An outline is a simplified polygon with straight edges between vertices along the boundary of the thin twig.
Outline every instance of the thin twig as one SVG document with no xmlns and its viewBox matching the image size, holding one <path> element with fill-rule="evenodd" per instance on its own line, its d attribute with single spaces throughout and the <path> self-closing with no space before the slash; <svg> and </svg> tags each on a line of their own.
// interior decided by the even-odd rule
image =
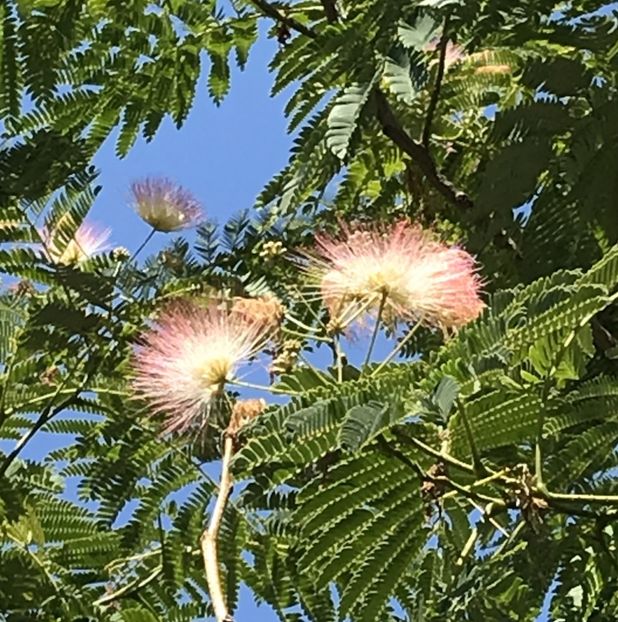
<svg viewBox="0 0 618 622">
<path fill-rule="evenodd" d="M 226 432 L 224 443 L 224 450 L 222 460 L 222 469 L 219 490 L 213 512 L 207 529 L 203 532 L 200 541 L 209 592 L 217 622 L 226 622 L 230 619 L 221 584 L 220 570 L 218 558 L 217 544 L 219 531 L 223 515 L 232 486 L 232 478 L 230 470 L 230 465 L 234 449 L 234 437 Z"/>
<path fill-rule="evenodd" d="M 297 396 L 302 394 L 300 392 L 286 389 L 279 389 L 276 387 L 246 382 L 234 379 L 234 380 L 227 381 L 229 385 L 252 389 L 269 392 L 275 394 L 287 395 L 292 396 Z"/>
<path fill-rule="evenodd" d="M 603 495 L 587 494 L 565 493 L 556 493 L 548 491 L 544 496 L 549 501 L 555 500 L 557 501 L 578 502 L 590 504 L 613 505 L 618 505 L 618 495 Z"/>
<path fill-rule="evenodd" d="M 387 297 L 387 293 L 383 292 L 379 303 L 377 315 L 374 329 L 364 363 L 364 368 L 369 364 L 377 338 L 380 330 L 382 318 Z"/>
<path fill-rule="evenodd" d="M 377 368 L 372 371 L 371 376 L 377 375 L 386 365 L 391 362 L 415 334 L 420 326 L 422 320 L 419 320 L 400 342 L 397 345 L 387 357 L 380 364 Z"/>
<path fill-rule="evenodd" d="M 448 30 L 450 19 L 450 14 L 445 17 L 442 35 L 438 44 L 439 54 L 435 85 L 432 91 L 422 134 L 422 143 L 427 150 L 429 150 L 429 144 L 432 130 L 433 120 L 439 100 L 443 78 L 445 71 L 445 67 L 446 53 L 449 40 L 449 35 Z"/>
<path fill-rule="evenodd" d="M 425 453 L 449 465 L 469 473 L 476 474 L 473 465 L 463 462 L 450 455 L 435 449 L 424 443 L 417 438 L 408 436 L 394 429 L 393 431 L 399 439 L 417 447 L 419 449 Z"/>
<path fill-rule="evenodd" d="M 589 313 L 579 321 L 577 325 L 567 336 L 561 345 L 554 362 L 544 381 L 541 396 L 541 405 L 537 420 L 537 428 L 535 446 L 535 469 L 536 483 L 539 491 L 546 492 L 543 475 L 543 462 L 542 451 L 543 431 L 546 412 L 545 405 L 551 389 L 551 381 L 556 373 L 568 348 L 577 335 L 578 331 L 585 327 L 594 317 L 597 313 L 596 309 L 595 311 Z M 618 291 L 607 299 L 608 305 L 618 299 Z"/>
<path fill-rule="evenodd" d="M 464 546 L 455 564 L 458 567 L 462 567 L 464 563 L 467 558 L 474 548 L 479 536 L 479 531 L 477 527 L 474 527 L 471 532 L 469 537 Z"/>
<path fill-rule="evenodd" d="M 162 565 L 157 565 L 151 574 L 144 578 L 140 577 L 120 588 L 116 591 L 106 595 L 100 598 L 92 603 L 96 606 L 108 605 L 113 602 L 121 598 L 138 591 L 154 581 L 161 575 L 163 570 Z"/>
<path fill-rule="evenodd" d="M 269 17 L 277 21 L 302 34 L 314 39 L 318 36 L 312 29 L 299 22 L 299 21 L 286 15 L 281 12 L 274 6 L 264 0 L 250 0 L 253 5 L 261 11 L 264 16 Z"/>
<path fill-rule="evenodd" d="M 80 393 L 81 389 L 76 389 L 73 395 L 54 408 L 52 406 L 53 402 L 53 398 L 49 405 L 44 409 L 33 425 L 18 441 L 11 452 L 5 457 L 0 466 L 0 476 L 4 475 L 11 465 L 34 435 L 47 423 L 54 417 L 70 405 Z"/>
<path fill-rule="evenodd" d="M 340 385 L 343 381 L 343 357 L 344 355 L 342 350 L 340 341 L 340 337 L 337 335 L 333 340 L 336 361 L 335 362 L 336 365 L 337 381 Z"/>
<path fill-rule="evenodd" d="M 479 453 L 475 443 L 473 433 L 466 411 L 465 406 L 459 397 L 456 401 L 458 409 L 458 412 L 464 425 L 465 432 L 473 459 L 473 465 L 478 476 L 486 475 L 487 471 L 481 461 Z"/>
<path fill-rule="evenodd" d="M 437 170 L 436 165 L 428 151 L 423 145 L 410 137 L 402 127 L 383 92 L 375 87 L 374 92 L 378 119 L 382 127 L 382 132 L 389 138 L 405 153 L 412 158 L 415 163 L 433 187 L 448 201 L 456 206 L 467 208 L 473 208 L 473 201 L 464 192 L 459 190 Z"/>
</svg>

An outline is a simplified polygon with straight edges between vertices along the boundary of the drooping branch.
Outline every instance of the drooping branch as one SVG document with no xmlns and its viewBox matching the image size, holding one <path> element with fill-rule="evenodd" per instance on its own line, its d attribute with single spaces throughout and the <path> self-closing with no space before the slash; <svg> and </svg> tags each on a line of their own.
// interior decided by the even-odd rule
<svg viewBox="0 0 618 622">
<path fill-rule="evenodd" d="M 230 465 L 234 448 L 234 437 L 226 431 L 224 443 L 221 478 L 217 497 L 212 515 L 208 526 L 201 536 L 200 542 L 205 568 L 206 577 L 210 596 L 217 622 L 233 622 L 228 612 L 226 601 L 222 590 L 217 545 L 219 532 L 223 515 L 232 487 L 232 478 L 230 470 Z"/>
<path fill-rule="evenodd" d="M 422 135 L 422 143 L 425 148 L 429 150 L 429 144 L 432 130 L 433 120 L 439 100 L 443 78 L 444 79 L 446 55 L 449 38 L 448 28 L 451 15 L 447 15 L 444 22 L 443 32 L 438 45 L 439 55 L 435 83 L 431 94 Z"/>
<path fill-rule="evenodd" d="M 416 141 L 405 131 L 396 117 L 384 93 L 376 88 L 374 94 L 377 110 L 377 114 L 383 133 L 389 138 L 405 153 L 411 157 L 432 186 L 449 202 L 457 206 L 465 208 L 473 208 L 473 202 L 467 194 L 459 190 L 439 172 L 428 150 L 420 143 Z"/>
</svg>

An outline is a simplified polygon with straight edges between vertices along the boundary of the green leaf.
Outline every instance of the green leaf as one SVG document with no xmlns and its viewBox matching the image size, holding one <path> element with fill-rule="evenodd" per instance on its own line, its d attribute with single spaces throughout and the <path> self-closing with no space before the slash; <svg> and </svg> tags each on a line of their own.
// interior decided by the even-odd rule
<svg viewBox="0 0 618 622">
<path fill-rule="evenodd" d="M 401 20 L 398 25 L 397 34 L 399 41 L 403 44 L 405 48 L 421 51 L 425 51 L 428 45 L 438 36 L 440 29 L 440 22 L 427 15 L 424 15 L 417 19 L 413 26 Z"/>
<path fill-rule="evenodd" d="M 331 151 L 342 161 L 346 158 L 352 137 L 357 128 L 357 122 L 368 99 L 374 82 L 372 81 L 364 84 L 357 84 L 349 86 L 339 93 L 335 99 L 328 117 L 328 129 L 326 133 L 326 142 Z"/>
<path fill-rule="evenodd" d="M 338 441 L 343 450 L 352 452 L 358 450 L 403 416 L 403 412 L 397 403 L 382 404 L 375 402 L 370 402 L 365 405 L 355 406 L 347 412 L 339 432 Z"/>
<path fill-rule="evenodd" d="M 473 401 L 465 403 L 466 415 L 471 427 L 474 440 L 477 447 L 480 451 L 513 444 L 517 444 L 534 438 L 538 422 L 538 418 L 544 407 L 539 397 L 533 394 L 513 395 L 505 394 L 496 391 Z M 455 456 L 468 458 L 471 454 L 464 424 L 458 411 L 449 421 L 448 428 L 450 433 L 451 451 Z"/>
</svg>

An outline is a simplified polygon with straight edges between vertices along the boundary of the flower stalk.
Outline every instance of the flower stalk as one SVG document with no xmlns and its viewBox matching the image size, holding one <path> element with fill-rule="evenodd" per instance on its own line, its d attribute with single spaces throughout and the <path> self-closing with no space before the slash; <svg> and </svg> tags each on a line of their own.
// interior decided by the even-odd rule
<svg viewBox="0 0 618 622">
<path fill-rule="evenodd" d="M 217 498 L 211 518 L 207 528 L 201 536 L 200 543 L 205 569 L 207 583 L 217 622 L 227 622 L 231 621 L 221 583 L 220 569 L 218 557 L 218 536 L 225 508 L 232 489 L 232 478 L 230 470 L 230 464 L 233 456 L 235 440 L 229 429 L 225 432 L 221 477 Z"/>
</svg>

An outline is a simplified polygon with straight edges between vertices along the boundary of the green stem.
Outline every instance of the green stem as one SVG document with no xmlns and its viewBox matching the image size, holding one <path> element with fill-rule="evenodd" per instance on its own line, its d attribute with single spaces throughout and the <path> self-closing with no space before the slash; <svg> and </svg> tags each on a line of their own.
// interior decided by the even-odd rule
<svg viewBox="0 0 618 622">
<path fill-rule="evenodd" d="M 536 485 L 541 491 L 545 490 L 543 474 L 542 438 L 545 416 L 545 408 L 547 399 L 551 385 L 550 380 L 552 375 L 548 375 L 544 383 L 541 396 L 541 407 L 537 419 L 537 427 L 535 445 L 535 467 Z"/>
<path fill-rule="evenodd" d="M 334 341 L 336 359 L 336 363 L 337 381 L 340 385 L 343 381 L 343 353 L 341 348 L 340 339 L 338 335 Z"/>
<path fill-rule="evenodd" d="M 371 374 L 371 377 L 379 373 L 403 348 L 410 340 L 414 336 L 418 329 L 421 325 L 421 320 L 419 320 L 399 343 L 387 357 Z"/>
<path fill-rule="evenodd" d="M 599 504 L 618 505 L 618 495 L 605 495 L 583 494 L 557 493 L 547 491 L 545 494 L 548 500 L 567 501 L 588 503 L 595 504 Z"/>
<path fill-rule="evenodd" d="M 341 324 L 341 330 L 343 330 L 369 309 L 370 306 L 375 303 L 376 298 L 375 294 L 363 303 L 354 311 L 350 317 L 345 320 L 344 322 L 342 317 Z"/>
<path fill-rule="evenodd" d="M 152 228 L 151 230 L 144 240 L 134 253 L 130 257 L 128 261 L 124 264 L 125 268 L 131 264 L 131 262 L 135 260 L 140 253 L 145 247 L 152 238 L 156 232 L 156 229 Z M 118 277 L 121 272 L 121 267 L 123 264 L 119 261 L 115 269 L 113 276 L 114 280 Z"/>
<path fill-rule="evenodd" d="M 157 231 L 157 230 L 153 228 L 142 243 L 137 249 L 131 256 L 128 263 L 135 260 L 140 253 L 150 241 Z"/>
<path fill-rule="evenodd" d="M 470 499 L 477 499 L 484 502 L 493 504 L 497 507 L 503 508 L 507 504 L 497 497 L 493 497 L 474 491 L 471 486 L 464 486 L 445 476 L 438 476 L 436 477 L 429 477 L 430 481 L 447 484 L 446 485 Z"/>
<path fill-rule="evenodd" d="M 460 555 L 455 564 L 458 567 L 462 567 L 464 563 L 467 558 L 474 548 L 479 536 L 479 531 L 477 527 L 474 527 L 471 532 L 470 535 L 463 548 Z"/>
<path fill-rule="evenodd" d="M 290 395 L 294 396 L 302 394 L 301 393 L 289 390 L 279 389 L 275 387 L 257 384 L 236 380 L 230 380 L 228 384 L 241 387 L 269 392 L 275 394 Z"/>
<path fill-rule="evenodd" d="M 381 325 L 382 316 L 387 296 L 388 295 L 383 291 L 380 301 L 379 305 L 374 329 L 369 346 L 365 359 L 363 367 L 365 367 L 369 364 Z"/>
<path fill-rule="evenodd" d="M 408 436 L 404 434 L 397 434 L 398 438 L 416 447 L 425 453 L 443 462 L 468 473 L 475 474 L 475 470 L 473 466 L 445 453 L 435 449 L 416 438 Z"/>
<path fill-rule="evenodd" d="M 106 595 L 100 598 L 93 603 L 96 606 L 103 606 L 108 605 L 117 600 L 127 595 L 142 589 L 155 580 L 162 574 L 163 570 L 162 565 L 157 565 L 151 574 L 144 578 L 140 577 L 122 587 L 115 592 Z"/>
<path fill-rule="evenodd" d="M 471 452 L 473 460 L 474 469 L 476 474 L 482 476 L 487 475 L 487 471 L 481 461 L 479 453 L 474 440 L 472 429 L 467 416 L 465 407 L 460 398 L 457 398 L 458 411 L 463 422 L 466 435 Z"/>
<path fill-rule="evenodd" d="M 315 329 L 312 327 L 305 324 L 291 315 L 285 315 L 285 318 L 300 328 L 310 333 L 314 333 Z M 284 330 L 290 330 L 285 328 L 284 328 Z M 305 336 L 306 338 L 306 335 L 302 335 Z"/>
<path fill-rule="evenodd" d="M 578 331 L 588 324 L 594 317 L 598 311 L 593 311 L 580 320 L 579 324 L 569 333 L 562 344 L 554 362 L 544 382 L 541 397 L 541 408 L 537 420 L 537 429 L 535 445 L 535 474 L 538 489 L 542 492 L 546 491 L 543 475 L 542 438 L 545 416 L 545 408 L 551 385 L 551 381 L 559 366 L 570 344 L 576 336 Z M 618 299 L 618 292 L 614 292 L 607 300 L 608 305 Z"/>
<path fill-rule="evenodd" d="M 286 334 L 291 336 L 309 340 L 318 341 L 326 343 L 332 343 L 332 339 L 330 338 L 319 335 L 313 333 L 309 334 L 304 334 L 290 329 L 282 326 L 282 331 Z"/>
</svg>

